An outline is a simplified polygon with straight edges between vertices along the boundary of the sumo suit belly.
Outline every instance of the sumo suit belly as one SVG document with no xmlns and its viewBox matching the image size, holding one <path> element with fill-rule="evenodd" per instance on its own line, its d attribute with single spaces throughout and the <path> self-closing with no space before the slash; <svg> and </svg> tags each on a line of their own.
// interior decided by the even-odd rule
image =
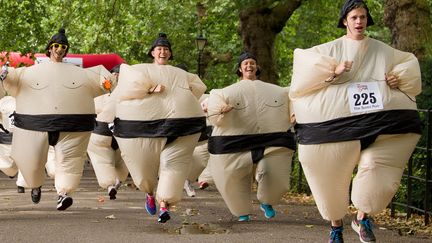
<svg viewBox="0 0 432 243">
<path fill-rule="evenodd" d="M 116 135 L 117 140 L 124 160 L 135 184 L 141 190 L 147 193 L 153 193 L 157 187 L 157 197 L 158 201 L 165 201 L 171 205 L 181 200 L 182 196 L 183 185 L 188 173 L 191 160 L 191 155 L 200 135 L 199 132 L 191 135 L 180 136 L 167 145 L 167 137 L 134 137 L 126 138 Z"/>
<path fill-rule="evenodd" d="M 360 210 L 370 214 L 376 214 L 383 210 L 388 204 L 398 188 L 404 167 L 421 135 L 414 133 L 401 134 L 387 135 L 383 134 L 376 137 L 375 141 L 364 149 L 360 140 L 333 142 L 327 142 L 316 144 L 303 144 L 299 140 L 299 159 L 302 163 L 305 174 L 323 218 L 330 220 L 338 220 L 345 215 L 348 204 L 349 186 L 354 168 L 358 165 L 358 171 L 353 183 L 351 198 L 355 206 Z"/>
<path fill-rule="evenodd" d="M 84 69 L 61 63 L 45 63 L 22 69 L 16 75 L 11 77 L 10 90 L 16 98 L 17 107 L 16 112 L 19 116 L 15 115 L 16 128 L 14 134 L 12 145 L 12 157 L 17 164 L 29 186 L 33 188 L 41 186 L 44 182 L 45 177 L 44 166 L 47 160 L 48 146 L 48 131 L 39 131 L 38 125 L 27 121 L 18 125 L 18 118 L 23 119 L 40 119 L 47 122 L 39 117 L 43 116 L 56 117 L 78 116 L 83 117 L 88 127 L 80 131 L 69 132 L 60 130 L 55 150 L 56 151 L 55 184 L 58 193 L 69 193 L 74 191 L 78 186 L 82 173 L 85 158 L 85 154 L 90 135 L 89 127 L 94 119 L 94 105 L 93 98 L 102 92 L 102 90 L 96 91 L 97 81 L 93 83 Z M 54 124 L 61 127 L 63 123 Z M 15 86 L 19 82 L 19 87 Z M 27 129 L 28 125 L 32 129 Z"/>
</svg>

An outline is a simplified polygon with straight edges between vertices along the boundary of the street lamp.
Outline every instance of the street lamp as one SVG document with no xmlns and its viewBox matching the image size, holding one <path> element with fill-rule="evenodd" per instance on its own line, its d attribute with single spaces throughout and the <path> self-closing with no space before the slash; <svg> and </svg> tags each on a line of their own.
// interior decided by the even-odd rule
<svg viewBox="0 0 432 243">
<path fill-rule="evenodd" d="M 198 51 L 198 75 L 201 79 L 201 60 L 203 51 L 207 43 L 207 39 L 202 36 L 202 34 L 200 34 L 196 39 L 196 44 Z"/>
</svg>

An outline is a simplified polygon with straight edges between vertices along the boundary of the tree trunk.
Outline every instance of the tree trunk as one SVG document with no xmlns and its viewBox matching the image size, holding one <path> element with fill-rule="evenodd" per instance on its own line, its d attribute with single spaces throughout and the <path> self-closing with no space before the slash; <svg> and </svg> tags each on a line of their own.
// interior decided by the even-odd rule
<svg viewBox="0 0 432 243">
<path fill-rule="evenodd" d="M 239 33 L 241 36 L 243 43 L 244 49 L 254 54 L 256 57 L 262 71 L 259 79 L 263 81 L 276 84 L 278 79 L 276 71 L 274 56 L 274 43 L 277 34 L 281 32 L 286 23 L 295 10 L 299 7 L 302 1 L 300 0 L 285 0 L 275 4 L 275 1 L 264 1 L 267 3 L 261 5 L 247 8 L 241 10 L 239 16 L 240 20 Z"/>
<path fill-rule="evenodd" d="M 392 45 L 397 49 L 414 53 L 421 61 L 427 54 L 430 54 L 430 45 L 432 29 L 430 15 L 430 11 L 427 0 L 386 0 L 384 12 L 384 24 L 390 28 L 392 35 Z"/>
</svg>

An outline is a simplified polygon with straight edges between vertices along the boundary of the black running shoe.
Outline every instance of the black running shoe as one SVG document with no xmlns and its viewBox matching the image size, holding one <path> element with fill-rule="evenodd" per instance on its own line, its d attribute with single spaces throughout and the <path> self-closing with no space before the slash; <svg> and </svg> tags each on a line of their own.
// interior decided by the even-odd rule
<svg viewBox="0 0 432 243">
<path fill-rule="evenodd" d="M 161 210 L 159 214 L 158 222 L 162 223 L 166 223 L 169 219 L 170 221 L 170 215 L 168 210 Z"/>
<path fill-rule="evenodd" d="M 116 198 L 117 191 L 115 187 L 113 186 L 109 186 L 108 189 L 108 194 L 110 198 L 110 200 L 115 200 Z"/>
<path fill-rule="evenodd" d="M 57 210 L 63 211 L 70 207 L 73 203 L 73 199 L 65 194 L 66 195 L 59 195 L 57 205 Z"/>
<path fill-rule="evenodd" d="M 25 193 L 25 188 L 21 186 L 17 186 L 17 192 L 20 193 Z"/>
<path fill-rule="evenodd" d="M 41 187 L 37 187 L 39 188 L 32 188 L 31 193 L 31 198 L 33 203 L 38 204 L 40 202 L 41 196 Z"/>
</svg>

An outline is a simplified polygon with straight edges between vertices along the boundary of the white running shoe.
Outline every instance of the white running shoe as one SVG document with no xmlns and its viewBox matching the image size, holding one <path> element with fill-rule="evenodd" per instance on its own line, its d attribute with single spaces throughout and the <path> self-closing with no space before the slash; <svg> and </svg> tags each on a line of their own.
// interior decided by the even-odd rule
<svg viewBox="0 0 432 243">
<path fill-rule="evenodd" d="M 185 190 L 187 195 L 190 197 L 195 197 L 196 194 L 194 189 L 191 184 L 189 180 L 185 180 L 184 186 L 184 190 Z"/>
</svg>

